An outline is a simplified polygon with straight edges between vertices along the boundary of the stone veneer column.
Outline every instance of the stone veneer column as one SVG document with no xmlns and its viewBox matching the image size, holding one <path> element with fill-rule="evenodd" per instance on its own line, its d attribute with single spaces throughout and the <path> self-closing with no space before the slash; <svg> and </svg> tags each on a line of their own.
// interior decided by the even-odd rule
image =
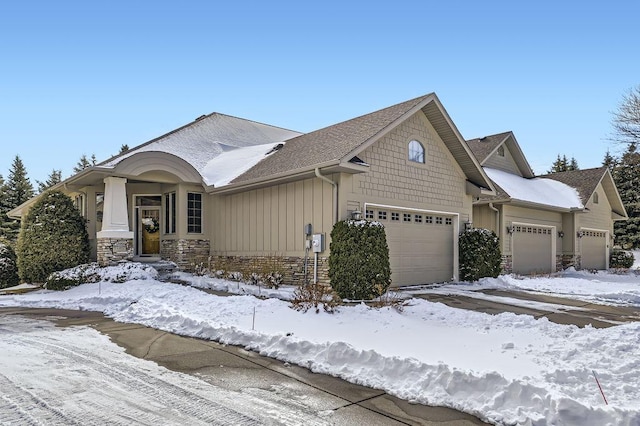
<svg viewBox="0 0 640 426">
<path fill-rule="evenodd" d="M 97 233 L 97 259 L 99 264 L 103 266 L 115 263 L 121 260 L 130 260 L 133 256 L 133 240 L 134 234 L 129 228 L 129 222 L 127 208 L 126 183 L 127 179 L 116 177 L 108 177 L 104 179 L 105 186 L 102 230 Z"/>
</svg>

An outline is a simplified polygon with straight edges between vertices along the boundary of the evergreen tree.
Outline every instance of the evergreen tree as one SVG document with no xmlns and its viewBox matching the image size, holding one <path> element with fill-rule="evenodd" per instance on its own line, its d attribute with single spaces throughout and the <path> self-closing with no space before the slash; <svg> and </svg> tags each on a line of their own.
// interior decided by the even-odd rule
<svg viewBox="0 0 640 426">
<path fill-rule="evenodd" d="M 95 165 L 96 163 L 96 159 L 95 154 L 92 154 L 91 159 L 90 161 L 84 153 L 79 160 L 77 164 L 73 169 L 74 173 L 78 173 L 87 168 Z"/>
<path fill-rule="evenodd" d="M 36 181 L 38 185 L 38 192 L 41 193 L 48 189 L 56 184 L 61 182 L 61 170 L 53 169 L 49 176 L 45 182 Z"/>
<path fill-rule="evenodd" d="M 34 196 L 34 190 L 32 184 L 28 178 L 26 169 L 20 158 L 16 155 L 11 167 L 9 175 L 4 187 L 4 202 L 2 208 L 2 214 L 5 215 L 9 211 L 17 207 Z M 11 241 L 16 241 L 19 230 L 20 221 L 4 217 L 5 222 L 2 225 L 2 229 L 0 229 L 0 235 Z"/>
<path fill-rule="evenodd" d="M 637 150 L 636 144 L 632 142 L 629 144 L 627 149 L 615 167 L 613 174 L 614 179 L 624 206 L 629 217 L 628 221 L 618 221 L 614 223 L 614 231 L 616 238 L 616 244 L 618 244 L 624 249 L 631 249 L 640 247 L 640 154 Z"/>
<path fill-rule="evenodd" d="M 0 236 L 2 235 L 2 231 L 4 228 L 4 223 L 9 220 L 6 213 L 10 210 L 6 201 L 6 188 L 4 180 L 1 174 L 0 176 Z"/>
<path fill-rule="evenodd" d="M 609 150 L 607 150 L 607 151 L 604 158 L 603 159 L 602 165 L 608 167 L 610 172 L 613 173 L 614 170 L 617 164 L 617 159 L 610 154 Z"/>
<path fill-rule="evenodd" d="M 580 170 L 576 159 L 572 156 L 570 160 L 567 159 L 566 155 L 561 156 L 558 154 L 556 159 L 551 168 L 547 173 L 553 173 L 569 171 L 576 170 Z"/>
</svg>

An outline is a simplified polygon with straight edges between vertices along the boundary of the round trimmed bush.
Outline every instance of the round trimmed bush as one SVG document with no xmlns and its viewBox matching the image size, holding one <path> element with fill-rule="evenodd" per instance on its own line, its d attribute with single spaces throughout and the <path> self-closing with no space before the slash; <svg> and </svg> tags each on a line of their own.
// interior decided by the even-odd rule
<svg viewBox="0 0 640 426">
<path fill-rule="evenodd" d="M 461 233 L 459 239 L 459 267 L 460 279 L 463 281 L 476 281 L 481 278 L 486 277 L 497 277 L 501 271 L 501 256 L 499 243 L 499 239 L 494 232 L 486 229 L 478 228 L 474 228 Z"/>
<path fill-rule="evenodd" d="M 23 220 L 17 244 L 18 270 L 20 278 L 23 282 L 36 283 L 44 283 L 51 273 L 73 267 L 88 262 L 90 247 L 84 219 L 74 205 L 71 198 L 59 191 L 49 191 L 41 195 Z"/>
<path fill-rule="evenodd" d="M 389 259 L 389 253 L 384 226 L 378 222 L 346 220 L 337 222 L 334 226 L 331 235 L 329 263 L 329 276 L 332 287 L 341 298 L 355 300 L 368 300 L 380 296 L 385 293 L 391 283 L 391 275 Z"/>
<path fill-rule="evenodd" d="M 634 255 L 632 252 L 619 249 L 613 249 L 610 253 L 609 266 L 610 268 L 619 269 L 627 269 L 632 267 L 634 262 Z"/>
<path fill-rule="evenodd" d="M 8 241 L 0 238 L 0 288 L 5 288 L 14 286 L 19 284 L 19 280 L 17 262 L 15 251 Z"/>
</svg>

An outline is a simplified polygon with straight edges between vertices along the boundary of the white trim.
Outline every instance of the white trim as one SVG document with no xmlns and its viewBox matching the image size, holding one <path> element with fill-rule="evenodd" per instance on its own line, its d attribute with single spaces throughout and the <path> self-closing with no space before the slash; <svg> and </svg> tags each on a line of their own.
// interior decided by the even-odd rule
<svg viewBox="0 0 640 426">
<path fill-rule="evenodd" d="M 551 272 L 555 272 L 556 270 L 557 241 L 556 240 L 557 236 L 556 231 L 557 227 L 553 225 L 547 225 L 531 223 L 519 222 L 513 222 L 512 220 L 510 227 L 518 226 L 533 227 L 542 228 L 546 228 L 551 230 L 551 255 L 550 260 Z M 514 246 L 515 247 L 514 241 L 514 237 L 515 232 L 513 232 L 509 234 L 510 236 L 510 240 L 512 260 L 512 270 L 515 270 L 516 263 Z"/>
<path fill-rule="evenodd" d="M 609 270 L 609 246 L 610 234 L 609 230 L 593 228 L 584 227 L 580 227 L 578 231 L 586 231 L 601 232 L 605 233 L 605 270 Z M 579 241 L 580 250 L 579 252 L 582 257 L 582 242 L 582 238 L 577 238 Z"/>
<path fill-rule="evenodd" d="M 457 237 L 459 233 L 460 222 L 460 213 L 439 211 L 433 210 L 413 208 L 380 204 L 364 202 L 364 213 L 365 215 L 368 206 L 382 209 L 411 211 L 453 217 L 457 219 L 452 221 L 453 235 L 452 234 L 453 244 L 453 262 L 452 281 L 456 282 L 459 281 L 459 242 Z"/>
</svg>

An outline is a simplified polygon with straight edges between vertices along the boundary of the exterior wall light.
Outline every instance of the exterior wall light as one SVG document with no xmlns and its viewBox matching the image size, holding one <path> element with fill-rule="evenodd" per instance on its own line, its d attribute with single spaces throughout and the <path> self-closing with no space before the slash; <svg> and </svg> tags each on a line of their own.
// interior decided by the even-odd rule
<svg viewBox="0 0 640 426">
<path fill-rule="evenodd" d="M 351 212 L 351 219 L 356 220 L 361 220 L 362 216 L 362 212 L 358 209 Z"/>
<path fill-rule="evenodd" d="M 513 234 L 514 230 L 515 229 L 511 226 L 507 226 L 506 229 L 508 234 Z"/>
<path fill-rule="evenodd" d="M 563 238 L 564 236 L 564 232 L 562 231 L 558 231 L 558 237 Z"/>
<path fill-rule="evenodd" d="M 582 231 L 578 231 L 577 233 L 577 237 L 580 238 L 582 238 L 584 236 L 584 232 Z"/>
<path fill-rule="evenodd" d="M 473 223 L 468 221 L 464 223 L 464 228 L 465 230 L 469 230 L 473 228 Z"/>
</svg>

